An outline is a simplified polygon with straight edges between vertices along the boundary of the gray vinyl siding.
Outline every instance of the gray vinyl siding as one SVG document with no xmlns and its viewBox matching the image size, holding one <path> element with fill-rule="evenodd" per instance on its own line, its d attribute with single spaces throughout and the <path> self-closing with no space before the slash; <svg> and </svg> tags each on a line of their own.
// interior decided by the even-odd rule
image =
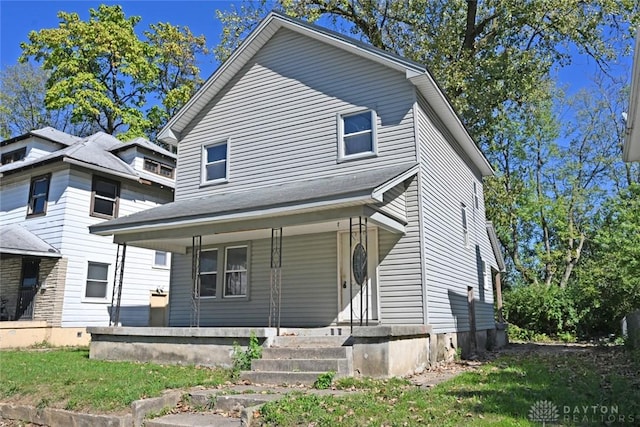
<svg viewBox="0 0 640 427">
<path fill-rule="evenodd" d="M 424 224 L 423 235 L 428 308 L 428 323 L 432 325 L 435 333 L 470 330 L 466 287 L 472 286 L 474 291 L 477 330 L 494 328 L 492 285 L 487 290 L 479 281 L 479 261 L 484 260 L 489 267 L 496 265 L 487 235 L 484 202 L 482 198 L 482 182 L 479 174 L 471 168 L 447 133 L 432 113 L 423 97 L 419 97 L 417 111 L 421 185 L 421 206 Z M 465 247 L 462 226 L 461 203 L 467 206 L 467 219 L 469 234 L 469 246 Z M 479 209 L 474 207 L 473 184 L 475 180 L 480 198 Z"/>
<path fill-rule="evenodd" d="M 417 179 L 413 177 L 405 193 L 406 197 L 406 214 L 408 222 L 405 235 L 400 236 L 384 230 L 379 230 L 379 267 L 378 274 L 379 278 L 380 300 L 381 312 L 380 316 L 382 324 L 422 324 L 424 320 L 423 293 L 420 253 L 420 238 L 418 202 Z"/>
<path fill-rule="evenodd" d="M 383 198 L 383 202 L 376 205 L 381 211 L 394 218 L 403 221 L 407 221 L 405 184 L 401 183 L 384 193 Z"/>
<path fill-rule="evenodd" d="M 329 325 L 336 321 L 338 309 L 337 260 L 337 233 L 324 233 L 309 235 L 287 236 L 285 228 L 283 236 L 281 325 L 292 327 L 316 327 Z M 200 303 L 200 326 L 268 326 L 270 287 L 270 239 L 262 239 L 249 242 L 250 254 L 248 299 L 224 299 L 219 296 L 215 299 L 202 299 Z M 182 255 L 174 254 L 172 262 L 172 287 L 170 295 L 170 326 L 188 326 L 190 321 L 191 299 L 191 255 Z M 223 271 L 219 268 L 218 275 L 222 275 Z M 225 246 L 235 246 L 235 242 Z"/>
<path fill-rule="evenodd" d="M 415 161 L 413 106 L 414 96 L 413 88 L 402 73 L 282 28 L 204 109 L 183 132 L 179 146 L 176 200 L 215 193 L 332 175 Z M 378 157 L 337 163 L 337 114 L 368 109 L 376 110 L 377 116 Z M 202 145 L 224 140 L 229 140 L 229 181 L 223 184 L 201 186 L 201 167 Z"/>
</svg>

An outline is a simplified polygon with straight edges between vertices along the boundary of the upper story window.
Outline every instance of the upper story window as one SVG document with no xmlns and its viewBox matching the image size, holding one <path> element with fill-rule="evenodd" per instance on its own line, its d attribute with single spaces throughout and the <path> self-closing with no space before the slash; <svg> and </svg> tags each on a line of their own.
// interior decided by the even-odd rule
<svg viewBox="0 0 640 427">
<path fill-rule="evenodd" d="M 118 214 L 118 210 L 120 191 L 120 183 L 102 177 L 94 176 L 92 186 L 91 216 L 94 216 L 104 218 L 116 218 Z"/>
<path fill-rule="evenodd" d="M 145 158 L 144 161 L 144 169 L 150 172 L 169 178 L 173 178 L 174 172 L 174 167 L 159 162 L 151 159 Z"/>
<path fill-rule="evenodd" d="M 376 155 L 377 151 L 376 130 L 376 115 L 373 110 L 356 113 L 339 115 L 338 122 L 338 160 L 345 160 Z"/>
<path fill-rule="evenodd" d="M 469 245 L 469 234 L 467 216 L 467 208 L 465 204 L 461 204 L 461 214 L 462 222 L 463 238 L 464 244 L 467 248 Z"/>
<path fill-rule="evenodd" d="M 228 159 L 228 142 L 226 141 L 225 141 L 203 146 L 202 165 L 202 183 L 214 183 L 227 181 L 228 177 L 228 168 L 229 164 Z"/>
<path fill-rule="evenodd" d="M 1 159 L 1 164 L 4 165 L 18 161 L 24 159 L 26 155 L 26 147 L 23 147 L 23 148 L 2 154 Z"/>
<path fill-rule="evenodd" d="M 27 216 L 43 215 L 46 214 L 48 196 L 51 174 L 44 175 L 36 177 L 31 180 Z"/>
</svg>

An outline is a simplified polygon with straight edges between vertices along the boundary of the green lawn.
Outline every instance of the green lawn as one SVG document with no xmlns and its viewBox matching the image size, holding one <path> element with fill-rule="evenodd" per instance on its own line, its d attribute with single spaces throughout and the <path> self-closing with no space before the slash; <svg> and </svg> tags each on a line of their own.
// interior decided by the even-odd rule
<svg viewBox="0 0 640 427">
<path fill-rule="evenodd" d="M 640 361 L 633 362 L 629 354 L 619 349 L 607 349 L 593 348 L 586 352 L 562 351 L 556 352 L 510 352 L 489 363 L 430 389 L 421 389 L 397 380 L 389 381 L 368 381 L 362 385 L 365 393 L 343 397 L 291 396 L 284 400 L 267 404 L 262 411 L 262 419 L 267 425 L 288 426 L 300 425 L 311 426 L 516 426 L 543 425 L 529 421 L 529 412 L 536 402 L 547 401 L 556 407 L 559 422 L 563 425 L 603 425 L 613 417 L 616 421 L 608 425 L 640 425 Z M 354 380 L 347 380 L 342 386 L 351 387 Z"/>
<path fill-rule="evenodd" d="M 468 426 L 516 426 L 543 425 L 529 421 L 528 417 L 534 403 L 546 401 L 557 409 L 558 421 L 563 425 L 603 425 L 614 416 L 609 425 L 640 425 L 640 352 L 632 354 L 618 347 L 590 348 L 550 346 L 513 345 L 493 360 L 433 388 L 420 388 L 400 378 L 386 381 L 345 379 L 338 386 L 347 389 L 360 389 L 361 393 L 340 397 L 294 394 L 280 401 L 267 404 L 262 410 L 261 419 L 266 425 L 287 426 Z M 90 360 L 86 349 L 46 349 L 0 352 L 0 401 L 99 413 L 124 411 L 135 399 L 156 396 L 166 389 L 186 388 L 197 385 L 215 386 L 228 380 L 229 371 L 188 366 L 164 366 L 146 363 L 111 362 Z"/>
<path fill-rule="evenodd" d="M 163 390 L 189 387 L 197 385 L 215 386 L 228 380 L 229 371 L 189 366 L 164 366 L 148 363 L 109 362 L 89 359 L 89 351 L 85 349 L 42 349 L 44 350 L 0 351 L 0 402 L 18 402 L 39 407 L 52 407 L 78 411 L 88 411 L 96 413 L 119 412 L 127 409 L 132 402 L 140 398 L 158 396 Z"/>
</svg>

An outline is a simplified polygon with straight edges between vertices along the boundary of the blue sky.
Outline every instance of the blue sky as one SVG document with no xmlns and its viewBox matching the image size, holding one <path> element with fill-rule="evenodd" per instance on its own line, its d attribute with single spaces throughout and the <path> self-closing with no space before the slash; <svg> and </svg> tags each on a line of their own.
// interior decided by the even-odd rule
<svg viewBox="0 0 640 427">
<path fill-rule="evenodd" d="M 77 12 L 82 19 L 87 19 L 89 8 L 96 8 L 101 4 L 121 4 L 127 16 L 137 15 L 143 17 L 137 28 L 140 34 L 151 24 L 159 22 L 169 22 L 174 25 L 188 26 L 195 35 L 206 35 L 208 47 L 215 47 L 221 32 L 221 26 L 215 15 L 216 9 L 227 10 L 232 4 L 241 5 L 241 0 L 232 1 L 209 0 L 146 0 L 100 1 L 87 0 L 65 1 L 0 0 L 0 68 L 15 64 L 21 52 L 20 42 L 28 40 L 28 33 L 32 30 L 57 27 L 59 22 L 57 16 L 57 11 Z M 590 79 L 597 70 L 594 60 L 575 54 L 572 65 L 559 71 L 558 77 L 561 84 L 569 86 L 569 92 L 572 93 L 590 84 Z M 212 55 L 200 62 L 201 76 L 205 79 L 216 70 L 217 64 Z M 624 73 L 630 69 L 631 56 L 619 58 L 619 64 L 614 64 L 614 74 Z"/>
</svg>

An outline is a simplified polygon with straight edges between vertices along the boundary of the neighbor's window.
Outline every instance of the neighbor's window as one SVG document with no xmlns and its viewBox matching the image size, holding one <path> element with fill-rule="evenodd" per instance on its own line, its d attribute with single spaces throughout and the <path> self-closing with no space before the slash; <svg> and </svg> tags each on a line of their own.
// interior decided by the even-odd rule
<svg viewBox="0 0 640 427">
<path fill-rule="evenodd" d="M 215 297 L 216 295 L 217 282 L 218 250 L 214 249 L 215 250 L 204 250 L 200 252 L 200 264 L 199 268 L 200 288 L 199 297 Z"/>
<path fill-rule="evenodd" d="M 464 245 L 468 247 L 469 243 L 469 234 L 468 230 L 467 213 L 467 209 L 465 204 L 461 204 L 461 209 L 462 227 L 463 233 Z"/>
<path fill-rule="evenodd" d="M 226 181 L 228 177 L 228 145 L 227 141 L 218 143 L 204 146 L 203 147 L 202 183 L 209 183 Z"/>
<path fill-rule="evenodd" d="M 173 178 L 173 174 L 174 170 L 172 166 L 166 165 L 157 161 L 151 159 L 145 158 L 144 161 L 144 169 L 155 174 L 167 177 L 168 178 Z"/>
<path fill-rule="evenodd" d="M 338 123 L 339 153 L 339 159 L 344 159 L 364 157 L 375 155 L 377 150 L 376 133 L 376 115 L 373 110 L 351 114 L 344 114 L 339 116 Z"/>
<path fill-rule="evenodd" d="M 87 279 L 85 291 L 85 298 L 107 299 L 108 277 L 109 264 L 89 262 L 88 267 Z"/>
<path fill-rule="evenodd" d="M 154 256 L 154 267 L 158 267 L 165 268 L 169 267 L 169 257 L 167 252 L 163 251 L 155 251 Z"/>
<path fill-rule="evenodd" d="M 24 159 L 26 155 L 26 147 L 23 147 L 23 148 L 2 154 L 1 159 L 1 164 L 4 165 L 18 161 Z"/>
<path fill-rule="evenodd" d="M 28 209 L 27 216 L 41 215 L 46 214 L 48 196 L 51 174 L 39 176 L 32 179 L 31 182 L 29 196 Z"/>
<path fill-rule="evenodd" d="M 93 178 L 92 189 L 91 215 L 94 216 L 104 218 L 116 218 L 118 213 L 118 209 L 120 190 L 120 183 L 97 176 Z"/>
<path fill-rule="evenodd" d="M 242 246 L 240 247 L 230 247 L 226 248 L 225 259 L 225 272 L 224 295 L 226 297 L 230 297 L 247 296 L 247 246 Z"/>
</svg>

